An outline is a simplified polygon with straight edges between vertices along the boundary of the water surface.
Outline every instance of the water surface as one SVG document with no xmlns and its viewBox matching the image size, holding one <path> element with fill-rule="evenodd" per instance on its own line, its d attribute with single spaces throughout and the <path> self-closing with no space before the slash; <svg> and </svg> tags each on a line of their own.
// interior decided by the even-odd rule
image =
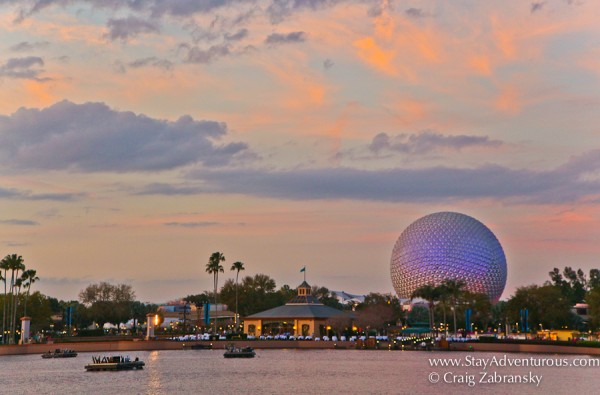
<svg viewBox="0 0 600 395">
<path fill-rule="evenodd" d="M 512 393 L 527 394 L 550 393 L 556 394 L 579 393 L 597 393 L 600 383 L 600 367 L 577 367 L 497 366 L 491 367 L 473 366 L 476 361 L 531 359 L 535 361 L 551 359 L 573 364 L 575 360 L 586 363 L 597 358 L 584 356 L 525 354 L 480 353 L 405 351 L 329 350 L 257 350 L 257 357 L 253 359 L 224 359 L 222 350 L 173 350 L 167 351 L 147 351 L 123 353 L 133 358 L 138 357 L 147 363 L 143 371 L 103 372 L 85 372 L 84 365 L 90 363 L 93 355 L 102 356 L 109 353 L 81 353 L 75 358 L 45 360 L 38 355 L 8 356 L 0 358 L 0 394 L 96 394 L 105 395 L 118 393 L 133 394 L 375 394 L 451 394 L 468 393 L 499 394 Z M 541 383 L 480 383 L 480 371 L 500 377 L 527 376 L 541 376 Z M 430 367 L 429 358 L 477 358 L 459 367 Z M 469 378 L 477 383 L 468 385 Z"/>
</svg>

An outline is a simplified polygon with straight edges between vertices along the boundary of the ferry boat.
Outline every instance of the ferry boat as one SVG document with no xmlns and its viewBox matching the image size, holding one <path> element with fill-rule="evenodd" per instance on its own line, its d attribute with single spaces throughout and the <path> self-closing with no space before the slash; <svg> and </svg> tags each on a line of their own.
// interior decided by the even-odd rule
<svg viewBox="0 0 600 395">
<path fill-rule="evenodd" d="M 131 360 L 127 355 L 127 357 L 121 356 L 112 356 L 106 357 L 93 357 L 93 363 L 85 366 L 86 371 L 110 371 L 133 370 L 143 369 L 145 362 L 141 361 L 136 356 L 135 360 Z"/>
<path fill-rule="evenodd" d="M 233 345 L 228 345 L 226 348 L 226 352 L 224 353 L 224 357 L 227 358 L 254 358 L 256 354 L 255 353 L 252 347 L 248 347 L 238 348 Z"/>
<path fill-rule="evenodd" d="M 45 353 L 44 353 L 40 356 L 45 359 L 56 358 L 66 358 L 75 357 L 79 354 L 73 350 L 67 349 L 56 349 L 53 351 L 49 351 Z"/>
<path fill-rule="evenodd" d="M 190 347 L 190 349 L 194 350 L 207 349 L 212 349 L 213 347 L 212 343 L 208 344 L 200 343 L 195 343 L 197 344 L 192 344 Z"/>
</svg>

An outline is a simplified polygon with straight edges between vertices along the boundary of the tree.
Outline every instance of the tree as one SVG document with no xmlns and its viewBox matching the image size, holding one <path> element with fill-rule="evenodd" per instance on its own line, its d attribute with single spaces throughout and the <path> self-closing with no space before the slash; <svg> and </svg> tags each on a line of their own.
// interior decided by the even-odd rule
<svg viewBox="0 0 600 395">
<path fill-rule="evenodd" d="M 235 270 L 236 272 L 235 293 L 235 299 L 236 297 L 235 306 L 235 320 L 236 330 L 237 332 L 238 326 L 238 279 L 239 273 L 240 271 L 245 270 L 243 262 L 237 261 L 232 264 L 230 270 Z"/>
<path fill-rule="evenodd" d="M 79 293 L 79 300 L 88 307 L 87 312 L 89 318 L 101 324 L 108 322 L 116 324 L 127 321 L 132 313 L 131 306 L 135 299 L 135 293 L 131 285 L 125 284 L 112 285 L 106 282 L 102 282 L 97 284 L 91 284 Z"/>
<path fill-rule="evenodd" d="M 4 270 L 4 274 L 0 273 L 0 280 L 3 281 L 4 285 L 3 309 L 2 330 L 1 337 L 2 335 L 2 342 L 4 345 L 6 336 L 5 337 L 6 331 L 6 321 L 7 299 L 7 288 L 6 286 L 7 280 L 8 262 L 5 258 L 0 261 L 0 270 Z"/>
<path fill-rule="evenodd" d="M 396 323 L 402 316 L 399 299 L 389 294 L 374 293 L 370 292 L 365 298 L 364 302 L 359 305 L 356 310 L 356 323 L 361 326 L 379 330 L 384 329 L 388 326 Z"/>
<path fill-rule="evenodd" d="M 447 295 L 453 311 L 454 327 L 453 327 L 455 334 L 457 331 L 457 306 L 463 292 L 465 286 L 465 282 L 461 280 L 447 279 L 443 283 L 445 290 L 446 295 Z"/>
<path fill-rule="evenodd" d="M 53 313 L 51 307 L 49 299 L 38 291 L 35 291 L 28 297 L 26 302 L 24 302 L 30 312 L 31 321 L 31 325 L 30 329 L 32 334 L 36 333 L 48 327 L 53 323 L 51 317 Z"/>
<path fill-rule="evenodd" d="M 532 285 L 518 288 L 514 296 L 507 301 L 507 313 L 511 322 L 520 322 L 520 312 L 523 308 L 528 310 L 528 326 L 533 329 L 541 326 L 548 329 L 559 328 L 572 323 L 571 305 L 569 301 L 561 292 L 559 288 L 549 284 L 544 286 Z"/>
<path fill-rule="evenodd" d="M 242 317 L 272 308 L 283 304 L 289 301 L 290 297 L 284 296 L 285 294 L 276 290 L 276 285 L 275 281 L 265 274 L 257 274 L 253 276 L 246 276 L 240 280 L 238 285 L 239 301 L 238 312 Z M 220 291 L 219 296 L 224 304 L 233 305 L 235 302 L 235 291 L 236 287 L 235 283 L 232 279 L 228 279 L 223 285 Z"/>
<path fill-rule="evenodd" d="M 489 296 L 483 293 L 475 293 L 467 291 L 463 291 L 461 296 L 462 302 L 457 308 L 459 314 L 464 315 L 466 307 L 472 310 L 471 321 L 475 326 L 485 330 L 492 327 L 492 305 Z M 470 330 L 472 328 L 466 328 L 466 330 Z"/>
<path fill-rule="evenodd" d="M 576 271 L 567 266 L 563 270 L 562 275 L 558 268 L 554 268 L 549 274 L 553 286 L 560 290 L 572 306 L 584 300 L 586 292 L 590 285 L 583 271 L 579 269 Z M 598 281 L 597 272 L 593 268 L 590 272 L 590 282 L 595 285 Z"/>
<path fill-rule="evenodd" d="M 600 270 L 598 269 L 590 269 L 589 275 L 588 286 L 589 290 L 592 290 L 600 287 Z"/>
<path fill-rule="evenodd" d="M 214 252 L 210 257 L 208 262 L 206 266 L 206 273 L 213 274 L 214 284 L 214 296 L 216 313 L 214 323 L 214 333 L 217 333 L 218 307 L 218 272 L 224 273 L 224 269 L 221 263 L 225 261 L 224 255 L 220 252 Z"/>
<path fill-rule="evenodd" d="M 446 309 L 449 301 L 449 294 L 450 290 L 448 288 L 446 284 L 443 283 L 436 287 L 438 294 L 438 300 L 439 302 L 438 307 L 442 310 L 443 320 L 443 327 L 444 325 L 446 336 L 448 332 Z"/>
<path fill-rule="evenodd" d="M 416 323 L 424 322 L 430 318 L 430 311 L 426 308 L 422 306 L 415 305 L 407 315 L 407 321 L 409 325 L 413 325 Z"/>
<path fill-rule="evenodd" d="M 315 297 L 322 303 L 327 306 L 341 310 L 344 308 L 339 302 L 337 298 L 328 288 L 322 286 L 314 285 L 311 290 L 311 294 Z"/>
<path fill-rule="evenodd" d="M 586 300 L 589 306 L 588 311 L 590 318 L 592 328 L 596 329 L 600 328 L 600 287 L 595 287 L 589 291 L 586 297 Z"/>
<path fill-rule="evenodd" d="M 21 282 L 19 278 L 19 271 L 23 271 L 25 267 L 22 256 L 15 254 L 4 256 L 1 262 L 1 267 L 5 272 L 4 278 L 6 282 L 8 280 L 7 271 L 11 270 L 11 277 L 9 290 L 11 299 L 7 300 L 6 283 L 5 284 L 5 302 L 4 307 L 8 301 L 8 310 L 5 306 L 4 311 L 9 314 L 3 313 L 3 317 L 8 316 L 7 324 L 10 332 L 9 341 L 11 344 L 15 342 L 16 317 L 17 313 L 18 298 L 16 294 Z"/>
<path fill-rule="evenodd" d="M 24 272 L 22 276 L 24 280 L 24 284 L 23 284 L 27 291 L 26 296 L 24 307 L 24 316 L 27 316 L 27 302 L 29 297 L 31 285 L 39 279 L 36 274 L 36 270 L 30 269 Z"/>
<path fill-rule="evenodd" d="M 433 310 L 434 304 L 439 298 L 439 289 L 432 284 L 425 284 L 415 290 L 411 296 L 411 299 L 419 298 L 423 299 L 428 302 L 429 312 L 429 324 L 430 328 L 434 328 L 434 319 Z"/>
</svg>

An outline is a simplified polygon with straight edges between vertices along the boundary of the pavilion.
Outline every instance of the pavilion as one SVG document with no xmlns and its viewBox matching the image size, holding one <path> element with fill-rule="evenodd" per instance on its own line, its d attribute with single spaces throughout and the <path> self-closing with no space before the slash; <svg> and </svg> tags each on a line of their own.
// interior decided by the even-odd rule
<svg viewBox="0 0 600 395">
<path fill-rule="evenodd" d="M 324 305 L 315 297 L 311 295 L 311 286 L 305 281 L 297 287 L 297 295 L 284 305 L 261 312 L 247 316 L 244 320 L 244 332 L 250 335 L 258 336 L 263 335 L 287 333 L 298 336 L 325 336 L 327 332 L 330 320 L 334 318 L 342 318 L 346 317 L 351 318 L 346 312 Z"/>
</svg>

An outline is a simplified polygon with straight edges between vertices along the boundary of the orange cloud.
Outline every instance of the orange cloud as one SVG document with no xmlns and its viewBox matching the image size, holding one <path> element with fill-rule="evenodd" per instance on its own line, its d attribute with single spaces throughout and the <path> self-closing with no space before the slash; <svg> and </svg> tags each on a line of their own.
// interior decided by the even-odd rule
<svg viewBox="0 0 600 395">
<path fill-rule="evenodd" d="M 354 41 L 354 45 L 358 50 L 358 56 L 364 61 L 379 70 L 391 75 L 395 75 L 398 73 L 392 64 L 392 62 L 395 56 L 392 50 L 384 50 L 376 43 L 374 38 L 368 37 Z"/>
<path fill-rule="evenodd" d="M 479 74 L 483 75 L 488 76 L 492 75 L 492 70 L 491 61 L 489 57 L 485 55 L 474 55 L 469 59 L 468 63 L 469 67 Z"/>
<path fill-rule="evenodd" d="M 512 85 L 503 87 L 500 94 L 496 99 L 494 104 L 497 109 L 504 112 L 511 114 L 515 114 L 519 112 L 521 107 L 519 97 L 519 93 L 516 87 Z"/>
<path fill-rule="evenodd" d="M 33 105 L 39 106 L 47 106 L 57 101 L 56 97 L 52 95 L 49 91 L 49 85 L 35 81 L 24 81 L 24 87 L 27 92 L 28 98 L 28 105 L 32 105 L 31 103 L 36 103 Z"/>
</svg>

